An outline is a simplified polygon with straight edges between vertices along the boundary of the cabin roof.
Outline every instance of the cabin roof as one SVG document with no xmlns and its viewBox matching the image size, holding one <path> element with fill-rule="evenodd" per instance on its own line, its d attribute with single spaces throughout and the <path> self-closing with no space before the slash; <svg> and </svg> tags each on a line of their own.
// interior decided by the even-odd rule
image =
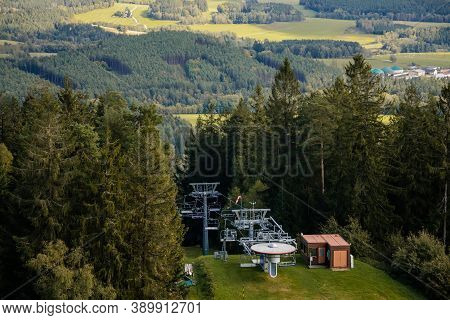
<svg viewBox="0 0 450 320">
<path fill-rule="evenodd" d="M 339 234 L 319 234 L 317 235 L 302 235 L 303 239 L 308 243 L 313 244 L 327 244 L 331 246 L 331 247 L 336 246 L 350 246 L 350 244 L 343 239 Z"/>
</svg>

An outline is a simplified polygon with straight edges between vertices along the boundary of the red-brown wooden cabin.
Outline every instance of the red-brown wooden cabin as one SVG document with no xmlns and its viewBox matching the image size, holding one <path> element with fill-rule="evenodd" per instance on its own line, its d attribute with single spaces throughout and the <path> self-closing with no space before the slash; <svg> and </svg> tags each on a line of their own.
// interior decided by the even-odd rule
<svg viewBox="0 0 450 320">
<path fill-rule="evenodd" d="M 351 268 L 350 245 L 339 234 L 305 235 L 301 234 L 300 241 L 300 250 L 306 262 L 310 268 L 322 266 L 326 266 L 336 270 L 343 270 Z"/>
</svg>

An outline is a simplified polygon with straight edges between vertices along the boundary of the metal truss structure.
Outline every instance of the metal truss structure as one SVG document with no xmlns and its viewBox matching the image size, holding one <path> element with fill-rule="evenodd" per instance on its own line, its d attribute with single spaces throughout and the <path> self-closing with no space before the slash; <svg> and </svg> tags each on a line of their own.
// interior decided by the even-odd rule
<svg viewBox="0 0 450 320">
<path fill-rule="evenodd" d="M 207 255 L 209 250 L 209 245 L 208 230 L 219 230 L 219 222 L 221 209 L 219 199 L 220 193 L 215 190 L 220 183 L 190 183 L 193 190 L 184 200 L 183 208 L 182 208 L 181 213 L 183 217 L 195 219 L 202 219 L 203 223 L 203 228 L 202 249 L 203 255 Z"/>
<path fill-rule="evenodd" d="M 258 243 L 268 243 L 272 242 L 289 244 L 297 247 L 296 240 L 283 230 L 282 226 L 275 221 L 271 216 L 266 216 L 270 209 L 243 209 L 231 210 L 231 213 L 222 213 L 221 217 L 225 220 L 225 224 L 229 223 L 231 228 L 226 228 L 221 231 L 222 250 L 226 252 L 226 243 L 236 241 L 243 249 L 246 256 L 251 258 L 251 262 L 241 266 L 249 267 L 258 265 L 259 258 L 255 256 L 251 249 L 251 246 Z M 280 266 L 287 266 L 296 264 L 295 254 L 283 256 L 283 260 L 280 262 Z"/>
<path fill-rule="evenodd" d="M 251 250 L 251 246 L 258 243 L 268 243 L 273 242 L 290 244 L 297 248 L 296 240 L 283 230 L 282 226 L 275 221 L 272 217 L 267 215 L 271 209 L 248 209 L 222 210 L 219 201 L 220 194 L 216 189 L 219 183 L 191 183 L 193 190 L 185 199 L 181 213 L 184 218 L 202 219 L 203 223 L 203 255 L 208 254 L 209 246 L 208 231 L 213 230 L 218 230 L 221 225 L 220 238 L 222 245 L 222 251 L 215 253 L 215 257 L 226 260 L 228 255 L 226 248 L 227 243 L 236 242 L 242 247 L 246 258 L 252 262 L 241 264 L 241 266 L 252 267 L 259 265 L 260 257 L 256 256 Z M 288 266 L 296 264 L 295 254 L 282 256 L 282 261 L 278 264 L 281 266 Z"/>
</svg>

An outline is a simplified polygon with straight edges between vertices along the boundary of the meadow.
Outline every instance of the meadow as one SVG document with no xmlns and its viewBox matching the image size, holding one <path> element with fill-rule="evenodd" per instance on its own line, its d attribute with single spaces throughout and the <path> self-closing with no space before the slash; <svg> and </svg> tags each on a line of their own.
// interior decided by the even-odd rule
<svg viewBox="0 0 450 320">
<path fill-rule="evenodd" d="M 355 22 L 348 20 L 337 20 L 306 17 L 305 21 L 299 22 L 284 22 L 268 24 L 207 24 L 186 26 L 186 28 L 196 31 L 217 33 L 226 32 L 230 32 L 235 34 L 239 37 L 261 40 L 279 41 L 290 39 L 328 39 L 354 41 L 361 43 L 363 45 L 372 45 L 376 44 L 376 36 L 372 35 L 357 33 L 351 31 L 355 26 Z M 98 9 L 84 13 L 75 15 L 72 21 L 80 23 L 101 23 L 125 26 L 131 26 L 144 25 L 148 28 L 154 28 L 171 25 L 177 25 L 177 21 L 165 21 L 152 19 L 147 17 L 146 13 L 148 6 L 123 3 L 116 3 L 111 8 Z M 114 17 L 113 15 L 116 11 L 125 9 L 127 7 L 134 9 L 133 14 L 136 20 L 124 18 Z M 221 0 L 210 0 L 209 13 L 215 12 L 218 4 L 225 2 Z M 306 16 L 314 15 L 310 10 L 306 10 Z M 279 0 L 289 2 L 293 0 Z"/>
<path fill-rule="evenodd" d="M 424 297 L 415 290 L 397 281 L 384 272 L 356 259 L 354 269 L 341 272 L 334 272 L 329 269 L 308 269 L 299 258 L 296 266 L 279 268 L 278 277 L 272 279 L 259 268 L 240 268 L 240 255 L 230 255 L 227 262 L 214 259 L 213 256 L 200 256 L 195 259 L 195 254 L 200 255 L 199 247 L 196 251 L 191 249 L 187 250 L 185 261 L 191 263 L 197 259 L 202 260 L 212 280 L 214 291 L 214 299 L 423 299 Z M 193 299 L 202 298 L 200 286 L 190 287 L 189 298 Z"/>
<path fill-rule="evenodd" d="M 167 26 L 176 26 L 198 32 L 213 33 L 233 33 L 239 37 L 260 40 L 278 41 L 294 39 L 325 39 L 351 41 L 358 42 L 367 49 L 373 50 L 381 47 L 376 35 L 359 33 L 355 31 L 355 21 L 314 18 L 315 13 L 300 6 L 297 0 L 277 0 L 280 2 L 292 4 L 304 12 L 306 19 L 300 22 L 281 22 L 269 24 L 202 24 L 186 26 L 179 26 L 176 21 L 166 21 L 151 19 L 147 15 L 148 6 L 125 3 L 115 3 L 111 8 L 98 9 L 84 13 L 75 15 L 73 21 L 79 23 L 104 24 L 122 26 L 140 26 L 146 29 L 157 28 Z M 368 58 L 373 67 L 378 68 L 395 65 L 405 67 L 412 63 L 423 66 L 430 65 L 444 67 L 449 67 L 450 53 L 445 52 L 437 53 L 407 53 L 397 54 L 397 62 L 391 63 L 389 55 L 381 55 Z M 119 10 L 123 11 L 127 7 L 133 10 L 134 19 L 114 17 L 114 13 Z M 205 15 L 210 15 L 217 10 L 217 6 L 227 0 L 209 0 L 209 10 Z M 327 59 L 322 62 L 336 66 L 341 67 L 347 63 L 349 59 Z M 450 25 L 444 24 L 398 21 L 403 24 L 424 26 L 441 25 Z M 105 30 L 118 32 L 114 28 L 106 27 Z M 128 34 L 141 34 L 141 32 L 128 31 Z"/>
<path fill-rule="evenodd" d="M 152 19 L 147 17 L 148 5 L 139 5 L 128 3 L 116 3 L 111 7 L 98 9 L 79 14 L 74 15 L 73 22 L 82 23 L 102 23 L 111 24 L 119 26 L 131 26 L 144 25 L 150 28 L 155 28 L 168 25 L 175 25 L 177 21 L 165 21 Z M 133 15 L 135 19 L 115 17 L 114 14 L 117 11 L 123 11 L 127 7 L 133 10 Z"/>
<path fill-rule="evenodd" d="M 390 59 L 391 55 L 379 55 L 368 58 L 367 57 L 367 61 L 375 68 L 391 67 L 392 66 L 397 65 L 405 68 L 414 63 L 415 64 L 423 67 L 427 66 L 450 67 L 450 52 L 432 52 L 430 53 L 404 53 L 396 54 L 397 61 L 393 62 Z M 343 68 L 351 59 L 321 59 L 321 61 L 330 65 L 339 67 Z"/>
<path fill-rule="evenodd" d="M 205 117 L 205 115 L 203 114 L 174 114 L 174 116 L 178 117 L 183 120 L 187 122 L 193 127 L 195 127 L 198 119 L 200 117 Z M 217 116 L 219 116 L 218 114 Z"/>
</svg>

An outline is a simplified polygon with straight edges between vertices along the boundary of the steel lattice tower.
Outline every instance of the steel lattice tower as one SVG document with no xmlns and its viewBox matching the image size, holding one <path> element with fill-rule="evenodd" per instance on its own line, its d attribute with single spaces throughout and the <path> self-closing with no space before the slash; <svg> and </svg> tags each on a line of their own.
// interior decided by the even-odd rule
<svg viewBox="0 0 450 320">
<path fill-rule="evenodd" d="M 184 202 L 183 209 L 181 213 L 183 217 L 195 219 L 202 219 L 203 223 L 202 250 L 204 255 L 208 255 L 209 247 L 208 230 L 218 230 L 219 221 L 218 217 L 220 214 L 220 206 L 218 202 L 218 198 L 220 193 L 215 190 L 220 183 L 216 182 L 214 183 L 191 183 L 193 190 L 189 195 L 192 200 L 191 202 Z"/>
</svg>

